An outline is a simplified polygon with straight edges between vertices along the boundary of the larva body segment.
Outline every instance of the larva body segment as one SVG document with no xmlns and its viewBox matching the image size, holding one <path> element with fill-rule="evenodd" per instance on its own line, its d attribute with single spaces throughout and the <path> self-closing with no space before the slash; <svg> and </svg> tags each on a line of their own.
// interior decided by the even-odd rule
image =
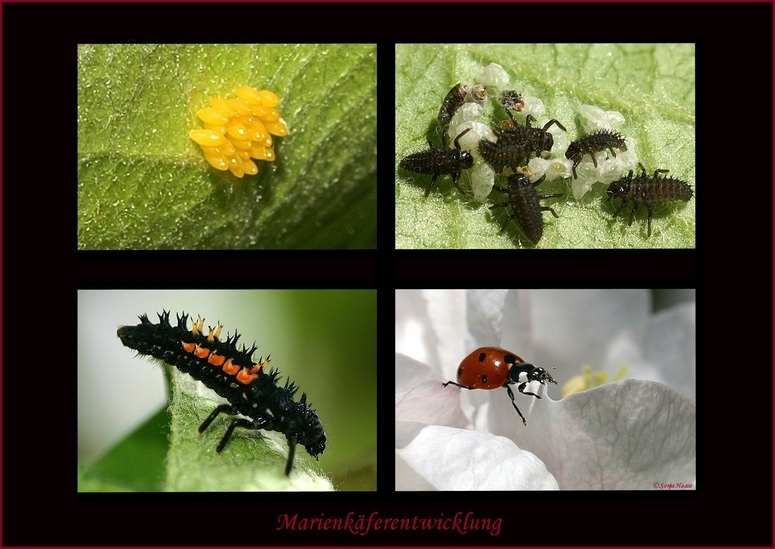
<svg viewBox="0 0 775 549">
<path fill-rule="evenodd" d="M 479 153 L 483 160 L 489 164 L 496 174 L 500 174 L 507 166 L 516 172 L 519 165 L 527 159 L 529 152 L 521 143 L 515 143 L 503 142 L 500 140 L 496 143 L 486 139 L 479 140 L 478 149 Z"/>
<path fill-rule="evenodd" d="M 528 177 L 521 173 L 515 173 L 508 178 L 508 184 L 506 188 L 494 186 L 494 190 L 509 194 L 508 200 L 491 206 L 490 210 L 501 207 L 511 207 L 513 213 L 507 219 L 503 227 L 504 231 L 510 220 L 516 219 L 526 235 L 533 243 L 537 243 L 541 238 L 543 233 L 544 223 L 542 211 L 550 211 L 555 218 L 559 217 L 551 207 L 541 205 L 539 200 L 562 196 L 562 193 L 546 194 L 537 194 L 536 187 L 545 180 L 545 176 L 530 184 Z"/>
<path fill-rule="evenodd" d="M 576 167 L 581 163 L 583 156 L 589 154 L 591 157 L 594 165 L 597 169 L 597 160 L 594 154 L 607 150 L 615 157 L 617 153 L 612 149 L 617 148 L 621 151 L 627 151 L 627 148 L 624 137 L 619 133 L 612 130 L 600 130 L 589 134 L 573 142 L 569 145 L 565 155 L 568 159 L 573 161 L 573 170 L 574 180 L 578 177 L 576 171 Z"/>
<path fill-rule="evenodd" d="M 651 237 L 652 217 L 652 204 L 680 200 L 685 202 L 691 199 L 693 195 L 693 191 L 690 185 L 682 180 L 666 176 L 669 170 L 656 169 L 653 176 L 649 176 L 642 164 L 638 164 L 642 172 L 635 177 L 631 169 L 628 175 L 610 184 L 606 194 L 612 202 L 616 198 L 622 198 L 622 203 L 614 213 L 613 218 L 627 205 L 628 201 L 632 203 L 632 208 L 627 226 L 631 226 L 636 211 L 641 203 L 648 207 L 648 237 Z"/>
</svg>

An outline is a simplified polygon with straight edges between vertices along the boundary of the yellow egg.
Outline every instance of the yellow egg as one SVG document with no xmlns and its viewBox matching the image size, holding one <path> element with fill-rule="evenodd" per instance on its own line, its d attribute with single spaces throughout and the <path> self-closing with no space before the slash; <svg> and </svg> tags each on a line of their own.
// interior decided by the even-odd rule
<svg viewBox="0 0 775 549">
<path fill-rule="evenodd" d="M 228 122 L 229 118 L 223 111 L 218 109 L 212 108 L 205 108 L 197 112 L 197 115 L 203 122 L 216 125 L 222 125 Z"/>
<path fill-rule="evenodd" d="M 260 104 L 262 96 L 260 92 L 254 88 L 249 86 L 245 86 L 237 90 L 237 96 L 242 100 L 250 104 Z"/>
<path fill-rule="evenodd" d="M 281 117 L 278 120 L 270 122 L 266 122 L 265 125 L 267 131 L 272 134 L 280 137 L 288 135 L 288 128 L 286 123 Z"/>
<path fill-rule="evenodd" d="M 228 165 L 225 158 L 222 156 L 217 155 L 213 156 L 205 153 L 205 157 L 210 165 L 219 170 L 224 171 L 228 169 Z"/>
<path fill-rule="evenodd" d="M 244 171 L 243 164 L 240 160 L 235 158 L 229 163 L 229 169 L 233 175 L 241 179 L 244 175 Z"/>
<path fill-rule="evenodd" d="M 219 125 L 207 123 L 205 123 L 204 126 L 207 129 L 215 131 L 221 134 L 225 134 L 226 133 L 226 129 L 224 125 Z"/>
<path fill-rule="evenodd" d="M 279 105 L 280 101 L 279 97 L 271 91 L 267 90 L 261 90 L 257 92 L 260 97 L 260 105 L 267 107 L 275 107 Z"/>
<path fill-rule="evenodd" d="M 247 159 L 243 164 L 243 167 L 245 174 L 249 175 L 253 175 L 257 174 L 259 170 L 255 163 L 251 160 Z"/>
<path fill-rule="evenodd" d="M 238 119 L 228 122 L 226 126 L 226 131 L 227 135 L 237 140 L 242 139 L 248 139 L 249 137 L 248 133 L 244 125 Z"/>
<path fill-rule="evenodd" d="M 244 102 L 238 99 L 233 99 L 229 101 L 231 107 L 239 116 L 246 116 L 251 114 L 251 106 Z"/>
<path fill-rule="evenodd" d="M 221 112 L 221 114 L 227 117 L 233 116 L 237 113 L 233 111 L 233 110 L 230 104 L 230 101 L 225 99 L 219 98 L 211 98 L 209 102 L 212 108 Z"/>
<path fill-rule="evenodd" d="M 236 139 L 232 141 L 235 148 L 241 151 L 244 150 L 250 150 L 253 145 L 251 139 Z"/>
<path fill-rule="evenodd" d="M 246 125 L 246 128 L 250 139 L 254 141 L 262 141 L 268 136 L 268 132 L 264 125 L 261 121 L 257 119 L 253 119 L 250 123 Z"/>
<path fill-rule="evenodd" d="M 223 135 L 215 131 L 207 129 L 198 129 L 189 131 L 189 137 L 197 143 L 202 146 L 212 147 L 222 145 L 225 141 Z"/>
</svg>

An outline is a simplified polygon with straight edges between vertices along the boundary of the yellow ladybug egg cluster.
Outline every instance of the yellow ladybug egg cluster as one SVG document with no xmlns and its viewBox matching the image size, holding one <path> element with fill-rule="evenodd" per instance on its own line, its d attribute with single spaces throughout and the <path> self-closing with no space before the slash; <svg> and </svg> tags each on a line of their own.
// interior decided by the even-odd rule
<svg viewBox="0 0 775 549">
<path fill-rule="evenodd" d="M 280 102 L 278 96 L 270 91 L 244 86 L 237 91 L 237 99 L 210 98 L 210 107 L 201 110 L 196 114 L 204 123 L 204 129 L 190 130 L 189 137 L 200 145 L 208 162 L 215 168 L 222 171 L 229 170 L 238 178 L 242 178 L 245 174 L 254 175 L 258 173 L 258 168 L 252 159 L 274 161 L 275 157 L 272 136 L 285 136 L 289 133 L 287 125 L 276 108 Z"/>
</svg>

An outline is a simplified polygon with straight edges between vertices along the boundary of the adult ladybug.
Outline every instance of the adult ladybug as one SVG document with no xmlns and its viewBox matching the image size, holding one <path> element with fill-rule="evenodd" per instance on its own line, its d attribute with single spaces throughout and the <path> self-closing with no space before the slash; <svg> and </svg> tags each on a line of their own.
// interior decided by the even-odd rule
<svg viewBox="0 0 775 549">
<path fill-rule="evenodd" d="M 505 349 L 494 347 L 482 347 L 469 354 L 460 364 L 457 371 L 457 382 L 449 381 L 443 384 L 444 388 L 450 384 L 471 390 L 476 389 L 490 390 L 505 387 L 514 407 L 526 426 L 527 422 L 517 406 L 510 385 L 518 383 L 518 389 L 520 393 L 541 399 L 537 394 L 525 391 L 527 384 L 533 381 L 537 381 L 543 385 L 546 382 L 557 383 L 545 369 L 525 362 L 521 357 Z"/>
</svg>

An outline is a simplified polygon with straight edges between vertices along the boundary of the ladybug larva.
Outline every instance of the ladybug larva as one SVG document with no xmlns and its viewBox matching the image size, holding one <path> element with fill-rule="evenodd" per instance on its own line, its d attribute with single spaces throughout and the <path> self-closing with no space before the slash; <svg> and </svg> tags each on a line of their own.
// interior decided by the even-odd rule
<svg viewBox="0 0 775 549">
<path fill-rule="evenodd" d="M 687 182 L 666 175 L 670 170 L 660 169 L 655 170 L 653 176 L 649 176 L 642 164 L 638 163 L 641 173 L 633 176 L 633 170 L 618 180 L 611 183 L 607 191 L 608 198 L 612 203 L 615 198 L 621 198 L 622 202 L 613 215 L 614 218 L 623 210 L 628 203 L 633 203 L 629 218 L 628 226 L 631 226 L 636 211 L 642 203 L 647 206 L 648 213 L 648 228 L 647 237 L 651 237 L 652 229 L 652 204 L 681 200 L 687 202 L 693 197 L 693 190 Z"/>
<path fill-rule="evenodd" d="M 197 112 L 197 117 L 204 123 L 204 128 L 191 130 L 188 136 L 201 147 L 206 159 L 211 166 L 222 171 L 229 170 L 234 176 L 241 178 L 245 175 L 254 175 L 258 173 L 258 168 L 253 159 L 271 162 L 275 160 L 272 135 L 282 137 L 288 135 L 288 127 L 276 108 L 280 102 L 279 96 L 270 91 L 245 86 L 237 90 L 237 97 L 232 99 L 213 98 L 209 100 L 210 106 Z"/>
<path fill-rule="evenodd" d="M 191 320 L 191 328 L 188 327 L 189 318 L 187 314 L 178 315 L 176 324 L 170 321 L 170 313 L 166 311 L 158 315 L 159 323 L 154 325 L 146 314 L 140 315 L 140 324 L 119 327 L 117 334 L 123 344 L 141 355 L 147 355 L 171 365 L 188 374 L 229 402 L 217 406 L 198 428 L 201 434 L 221 414 L 240 417 L 232 419 L 216 449 L 219 454 L 225 447 L 236 429 L 277 431 L 285 435 L 288 443 L 288 454 L 284 473 L 289 476 L 293 466 L 296 445 L 302 445 L 315 460 L 326 449 L 326 434 L 317 413 L 308 405 L 305 392 L 297 402 L 294 397 L 298 387 L 287 379 L 284 385 L 278 385 L 279 371 L 267 368 L 271 358 L 254 360 L 253 354 L 257 348 L 255 344 L 250 348 L 236 346 L 240 336 L 237 332 L 221 340 L 222 324 L 205 330 L 204 319 Z"/>
</svg>

